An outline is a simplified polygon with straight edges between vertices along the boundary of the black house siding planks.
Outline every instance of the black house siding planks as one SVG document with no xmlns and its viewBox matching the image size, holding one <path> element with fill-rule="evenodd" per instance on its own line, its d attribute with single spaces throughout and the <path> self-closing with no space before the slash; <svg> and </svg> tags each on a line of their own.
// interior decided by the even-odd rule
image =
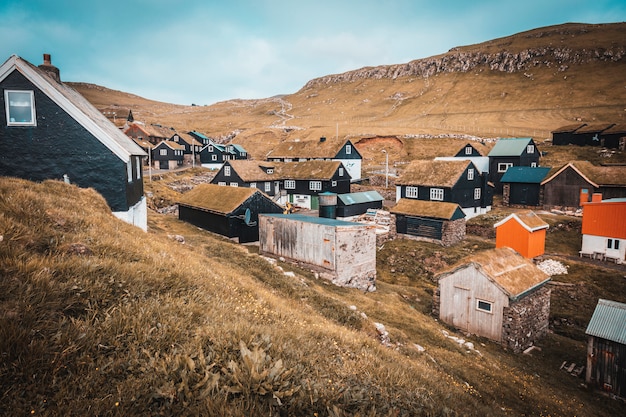
<svg viewBox="0 0 626 417">
<path fill-rule="evenodd" d="M 69 177 L 69 181 L 83 188 L 92 187 L 103 196 L 113 211 L 126 211 L 143 197 L 143 181 L 134 179 L 136 166 L 133 170 L 133 180 L 129 183 L 126 176 L 126 165 L 103 144 L 21 74 L 14 71 L 2 81 L 2 89 L 34 90 L 35 109 L 37 120 L 37 126 L 7 126 L 4 97 L 4 93 L 0 94 L 2 110 L 2 140 L 0 140 L 0 175 L 13 176 L 35 181 L 56 178 L 62 181 L 64 173 Z"/>
</svg>

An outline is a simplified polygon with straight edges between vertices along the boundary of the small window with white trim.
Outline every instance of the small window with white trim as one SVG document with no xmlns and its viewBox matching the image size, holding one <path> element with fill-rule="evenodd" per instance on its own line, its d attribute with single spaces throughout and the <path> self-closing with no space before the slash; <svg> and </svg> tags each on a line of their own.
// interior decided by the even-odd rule
<svg viewBox="0 0 626 417">
<path fill-rule="evenodd" d="M 467 179 L 470 181 L 474 179 L 474 170 L 473 168 L 469 168 L 467 172 Z"/>
<path fill-rule="evenodd" d="M 509 167 L 513 166 L 513 163 L 498 163 L 497 171 L 500 173 L 502 173 L 506 172 Z"/>
<path fill-rule="evenodd" d="M 255 188 L 257 187 L 257 183 L 255 182 L 251 182 L 249 186 L 249 188 Z"/>
<path fill-rule="evenodd" d="M 217 161 L 217 156 L 216 154 L 212 154 L 211 156 L 211 160 L 213 161 Z"/>
<path fill-rule="evenodd" d="M 236 182 L 231 182 L 229 185 L 232 187 L 237 187 L 240 185 Z"/>
<path fill-rule="evenodd" d="M 430 200 L 437 201 L 443 201 L 444 197 L 444 190 L 440 188 L 431 188 L 430 191 Z"/>
<path fill-rule="evenodd" d="M 229 166 L 225 166 L 224 169 L 224 175 L 226 176 L 230 176 L 231 174 L 231 167 Z"/>
<path fill-rule="evenodd" d="M 405 192 L 405 196 L 408 198 L 418 198 L 418 187 L 412 186 L 407 186 Z"/>
<path fill-rule="evenodd" d="M 338 181 L 334 180 L 331 182 L 331 186 L 333 187 L 336 187 L 337 186 L 337 182 Z"/>
<path fill-rule="evenodd" d="M 470 146 L 466 146 L 465 149 L 465 155 L 472 155 L 472 149 L 474 149 Z"/>
<path fill-rule="evenodd" d="M 478 187 L 474 189 L 474 198 L 475 200 L 479 200 L 481 197 L 481 188 Z"/>
<path fill-rule="evenodd" d="M 340 167 L 338 171 L 338 175 L 342 177 L 344 176 L 344 171 L 343 167 Z"/>
<path fill-rule="evenodd" d="M 5 102 L 7 122 L 7 126 L 36 126 L 36 121 L 34 99 L 34 91 L 27 91 L 5 90 Z"/>
<path fill-rule="evenodd" d="M 351 154 L 352 147 L 350 146 L 352 145 L 347 144 L 345 148 L 346 155 L 347 154 Z"/>
<path fill-rule="evenodd" d="M 218 184 L 220 186 L 225 186 L 227 185 L 226 182 L 222 181 L 219 181 Z"/>
<path fill-rule="evenodd" d="M 310 187 L 309 185 L 310 190 L 315 191 L 320 191 L 322 188 L 322 182 L 320 181 L 310 181 Z"/>
<path fill-rule="evenodd" d="M 527 148 L 526 150 L 528 154 L 534 154 L 534 145 L 530 144 L 526 146 L 528 147 Z"/>
<path fill-rule="evenodd" d="M 162 156 L 166 156 L 167 154 L 167 149 L 160 149 L 160 155 Z"/>
<path fill-rule="evenodd" d="M 492 313 L 493 303 L 488 301 L 477 299 L 476 309 L 480 311 L 489 312 L 487 313 Z"/>
<path fill-rule="evenodd" d="M 271 190 L 271 182 L 265 182 L 264 187 L 264 191 L 266 192 L 270 192 Z"/>
<path fill-rule="evenodd" d="M 141 177 L 142 166 L 140 157 L 136 157 L 136 178 L 138 181 Z"/>
<path fill-rule="evenodd" d="M 284 183 L 284 188 L 287 189 L 294 189 L 296 188 L 296 184 L 295 180 L 285 180 Z"/>
</svg>

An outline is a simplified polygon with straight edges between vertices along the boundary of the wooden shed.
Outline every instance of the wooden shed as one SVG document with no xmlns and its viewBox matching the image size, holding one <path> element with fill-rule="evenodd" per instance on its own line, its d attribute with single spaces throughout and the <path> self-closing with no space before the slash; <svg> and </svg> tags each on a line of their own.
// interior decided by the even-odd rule
<svg viewBox="0 0 626 417">
<path fill-rule="evenodd" d="M 587 384 L 602 390 L 623 399 L 626 399 L 626 304 L 619 302 L 599 299 L 586 331 L 588 338 L 586 380 Z"/>
<path fill-rule="evenodd" d="M 545 244 L 546 232 L 549 225 L 533 212 L 533 211 L 528 210 L 514 213 L 493 225 L 496 231 L 496 248 L 509 247 L 513 249 L 526 258 L 533 258 L 542 255 L 545 251 Z"/>
<path fill-rule="evenodd" d="M 433 313 L 444 322 L 463 331 L 493 340 L 517 353 L 531 346 L 548 332 L 550 301 L 550 290 L 545 284 L 551 279 L 531 262 L 510 248 L 497 248 L 475 254 L 464 259 L 446 271 L 435 276 L 439 284 L 433 298 Z"/>
<path fill-rule="evenodd" d="M 502 204 L 505 206 L 541 206 L 543 198 L 541 184 L 548 174 L 551 168 L 547 167 L 539 167 L 511 166 L 507 170 L 500 180 L 503 186 L 503 191 Z"/>
<path fill-rule="evenodd" d="M 274 214 L 261 214 L 259 218 L 259 250 L 260 254 L 282 257 L 290 261 L 299 263 L 319 273 L 321 277 L 329 280 L 339 286 L 356 288 L 366 291 L 374 291 L 376 276 L 376 227 L 359 223 L 295 214 L 282 215 Z"/>
<path fill-rule="evenodd" d="M 365 192 L 360 192 L 341 194 L 337 195 L 336 217 L 348 217 L 355 216 L 366 213 L 370 209 L 382 209 L 384 198 L 376 191 L 363 191 Z"/>
<path fill-rule="evenodd" d="M 466 222 L 465 215 L 459 205 L 455 203 L 426 201 L 403 198 L 389 211 L 396 215 L 396 230 L 397 234 L 414 239 L 430 241 L 446 246 L 452 245 L 464 239 L 466 232 Z"/>
<path fill-rule="evenodd" d="M 237 238 L 240 243 L 257 241 L 259 237 L 258 217 L 260 213 L 282 213 L 283 208 L 275 203 L 266 195 L 256 189 L 233 187 L 223 187 L 211 184 L 201 184 L 184 194 L 179 202 L 179 219 L 185 221 L 212 232 L 231 238 Z"/>
<path fill-rule="evenodd" d="M 602 200 L 583 204 L 582 233 L 582 245 L 580 253 L 581 255 L 585 254 L 598 259 L 613 261 L 617 263 L 623 263 L 626 259 L 626 198 Z"/>
</svg>

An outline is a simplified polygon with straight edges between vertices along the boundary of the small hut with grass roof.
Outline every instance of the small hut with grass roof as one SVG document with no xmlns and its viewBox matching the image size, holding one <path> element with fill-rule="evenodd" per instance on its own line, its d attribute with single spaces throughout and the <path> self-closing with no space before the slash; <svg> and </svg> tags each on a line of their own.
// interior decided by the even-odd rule
<svg viewBox="0 0 626 417">
<path fill-rule="evenodd" d="M 551 279 L 531 262 L 509 247 L 489 250 L 474 254 L 462 260 L 448 270 L 437 275 L 438 286 L 433 299 L 433 313 L 444 322 L 465 332 L 491 339 L 516 352 L 520 352 L 531 346 L 548 332 L 550 306 L 550 290 L 545 284 Z"/>
<path fill-rule="evenodd" d="M 283 208 L 274 202 L 265 194 L 255 188 L 231 187 L 224 187 L 212 184 L 201 184 L 183 195 L 179 203 L 179 219 L 185 221 L 212 232 L 231 238 L 236 238 L 241 243 L 253 242 L 259 239 L 258 217 L 260 213 L 283 213 Z"/>
<path fill-rule="evenodd" d="M 452 245 L 464 239 L 466 232 L 466 224 L 465 215 L 459 205 L 455 203 L 415 200 L 402 198 L 390 211 L 395 217 L 396 233 L 401 236 L 413 239 L 430 241 L 446 246 Z"/>
</svg>

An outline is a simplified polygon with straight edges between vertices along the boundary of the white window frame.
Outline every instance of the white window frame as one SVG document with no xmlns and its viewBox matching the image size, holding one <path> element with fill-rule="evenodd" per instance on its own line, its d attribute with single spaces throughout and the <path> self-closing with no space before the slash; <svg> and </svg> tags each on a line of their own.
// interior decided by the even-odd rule
<svg viewBox="0 0 626 417">
<path fill-rule="evenodd" d="M 474 170 L 473 168 L 469 168 L 467 174 L 467 179 L 470 181 L 474 179 Z"/>
<path fill-rule="evenodd" d="M 336 187 L 337 186 L 337 182 L 336 180 L 332 180 L 331 185 L 332 187 Z"/>
<path fill-rule="evenodd" d="M 267 174 L 272 174 L 274 173 L 274 169 L 272 168 L 268 168 L 267 170 Z"/>
<path fill-rule="evenodd" d="M 272 183 L 270 182 L 265 182 L 264 185 L 264 190 L 266 193 L 271 191 L 272 187 Z"/>
<path fill-rule="evenodd" d="M 430 191 L 430 200 L 433 201 L 443 201 L 444 199 L 444 189 L 440 188 L 431 188 Z"/>
<path fill-rule="evenodd" d="M 228 184 L 232 187 L 239 187 L 239 184 L 236 182 L 231 182 Z"/>
<path fill-rule="evenodd" d="M 211 153 L 214 151 L 213 146 L 208 146 L 207 148 L 208 152 L 212 152 Z"/>
<path fill-rule="evenodd" d="M 142 166 L 140 157 L 136 157 L 136 178 L 138 181 L 141 177 Z"/>
<path fill-rule="evenodd" d="M 127 164 L 127 179 L 128 183 L 131 183 L 133 179 L 132 159 L 133 158 L 130 158 Z"/>
<path fill-rule="evenodd" d="M 513 163 L 508 162 L 506 163 L 498 163 L 497 170 L 498 173 L 505 173 L 509 167 L 513 166 Z"/>
<path fill-rule="evenodd" d="M 160 148 L 160 155 L 162 156 L 166 156 L 167 154 L 167 149 L 162 148 L 161 150 Z"/>
<path fill-rule="evenodd" d="M 223 181 L 219 181 L 218 184 L 220 186 L 226 186 L 227 184 L 227 183 Z"/>
<path fill-rule="evenodd" d="M 351 154 L 352 148 L 353 147 L 349 144 L 347 144 L 345 148 L 346 155 L 347 154 Z"/>
<path fill-rule="evenodd" d="M 529 154 L 534 154 L 535 148 L 533 144 L 529 144 L 528 146 L 527 144 L 526 152 Z"/>
<path fill-rule="evenodd" d="M 257 187 L 257 183 L 255 182 L 251 182 L 249 186 L 251 188 L 255 188 Z"/>
<path fill-rule="evenodd" d="M 407 186 L 405 189 L 405 197 L 408 198 L 413 198 L 417 199 L 418 197 L 418 190 L 419 188 L 415 186 Z"/>
<path fill-rule="evenodd" d="M 465 155 L 471 155 L 472 153 L 472 147 L 470 146 L 466 146 L 465 149 Z"/>
<path fill-rule="evenodd" d="M 224 166 L 224 176 L 230 176 L 231 174 L 231 167 L 229 166 Z"/>
<path fill-rule="evenodd" d="M 310 181 L 309 184 L 309 189 L 312 191 L 321 191 L 322 189 L 322 182 L 320 181 Z"/>
<path fill-rule="evenodd" d="M 493 314 L 493 302 L 488 301 L 480 299 L 476 299 L 476 310 L 484 312 L 491 314 Z"/>
<path fill-rule="evenodd" d="M 535 162 L 531 162 L 531 165 L 529 166 L 533 167 L 537 167 L 537 163 Z"/>
<path fill-rule="evenodd" d="M 296 187 L 296 181 L 291 179 L 289 179 L 284 181 L 284 188 L 287 189 L 295 189 Z"/>
<path fill-rule="evenodd" d="M 474 189 L 474 198 L 475 200 L 479 200 L 481 197 L 481 188 L 477 187 L 475 188 Z"/>
<path fill-rule="evenodd" d="M 618 239 L 614 239 L 610 238 L 608 239 L 607 240 L 607 249 L 612 249 L 619 250 L 620 244 L 620 240 Z"/>
<path fill-rule="evenodd" d="M 213 161 L 217 161 L 217 156 L 216 154 L 212 154 L 211 156 L 211 160 Z"/>
<path fill-rule="evenodd" d="M 344 176 L 344 171 L 343 167 L 340 167 L 338 171 L 338 175 L 342 177 Z"/>
<path fill-rule="evenodd" d="M 36 126 L 36 116 L 35 107 L 34 92 L 31 90 L 4 90 L 5 106 L 7 126 Z M 30 107 L 31 115 L 31 120 L 22 122 L 12 121 L 11 118 L 11 107 Z M 23 94 L 28 94 L 30 103 L 23 106 L 24 103 L 20 103 L 20 105 L 15 105 L 11 106 L 11 102 L 10 95 L 14 93 Z"/>
</svg>

